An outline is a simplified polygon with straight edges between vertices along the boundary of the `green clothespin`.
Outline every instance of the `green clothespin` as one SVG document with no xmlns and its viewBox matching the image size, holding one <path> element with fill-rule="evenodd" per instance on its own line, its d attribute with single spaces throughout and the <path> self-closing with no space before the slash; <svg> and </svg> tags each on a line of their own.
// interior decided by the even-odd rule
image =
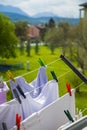
<svg viewBox="0 0 87 130">
<path fill-rule="evenodd" d="M 51 72 L 53 79 L 55 79 L 58 83 L 58 80 L 56 75 L 54 71 L 51 71 Z"/>
<path fill-rule="evenodd" d="M 74 122 L 74 121 L 68 109 L 67 112 L 69 116 L 71 121 Z"/>
<path fill-rule="evenodd" d="M 40 57 L 38 60 L 38 61 L 40 65 L 46 67 L 44 63 Z"/>
<path fill-rule="evenodd" d="M 70 121 L 74 122 L 74 121 L 69 111 L 67 110 L 66 112 L 64 109 L 64 112 Z"/>
</svg>

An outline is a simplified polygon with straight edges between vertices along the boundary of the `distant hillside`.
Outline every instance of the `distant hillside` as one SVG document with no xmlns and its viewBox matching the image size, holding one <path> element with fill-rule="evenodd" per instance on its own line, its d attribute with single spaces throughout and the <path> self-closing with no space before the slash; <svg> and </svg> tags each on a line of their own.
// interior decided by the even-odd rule
<svg viewBox="0 0 87 130">
<path fill-rule="evenodd" d="M 0 5 L 0 12 L 7 12 L 16 13 L 22 15 L 28 16 L 28 14 L 23 11 L 19 8 L 11 6 Z"/>
<path fill-rule="evenodd" d="M 14 22 L 22 20 L 25 20 L 29 22 L 29 24 L 34 25 L 40 24 L 44 24 L 48 23 L 49 19 L 52 18 L 54 19 L 56 23 L 63 21 L 65 21 L 69 23 L 70 24 L 74 25 L 78 24 L 79 20 L 80 19 L 71 18 L 67 18 L 59 17 L 54 14 L 50 12 L 47 13 L 47 12 L 40 13 L 33 17 L 31 17 L 21 10 L 19 8 L 11 6 L 6 6 L 0 5 L 0 12 L 5 15 L 7 16 Z"/>
<path fill-rule="evenodd" d="M 33 16 L 33 17 L 37 18 L 44 17 L 57 17 L 57 15 L 51 12 L 40 12 L 42 13 L 38 13 Z"/>
</svg>

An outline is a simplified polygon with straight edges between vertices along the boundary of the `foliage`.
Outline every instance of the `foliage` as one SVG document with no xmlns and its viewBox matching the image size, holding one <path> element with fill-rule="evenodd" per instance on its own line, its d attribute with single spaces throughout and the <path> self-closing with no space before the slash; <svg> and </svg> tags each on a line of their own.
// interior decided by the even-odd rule
<svg viewBox="0 0 87 130">
<path fill-rule="evenodd" d="M 19 21 L 15 23 L 16 29 L 15 27 L 15 32 L 18 37 L 22 40 L 25 40 L 27 38 L 28 26 L 28 22 L 26 21 Z"/>
<path fill-rule="evenodd" d="M 39 44 L 38 46 L 39 42 L 37 39 L 35 42 L 35 54 L 38 54 L 39 50 Z"/>
<path fill-rule="evenodd" d="M 48 29 L 48 30 L 45 35 L 45 38 L 44 39 L 47 44 L 49 47 L 52 53 L 53 54 L 56 47 L 60 46 L 63 40 L 63 30 L 60 28 L 51 28 L 53 29 Z"/>
<path fill-rule="evenodd" d="M 27 57 L 28 56 L 30 56 L 31 45 L 30 44 L 30 40 L 28 39 L 26 46 Z"/>
<path fill-rule="evenodd" d="M 12 56 L 13 57 L 17 56 L 16 55 L 15 48 L 16 48 L 16 44 L 18 40 L 15 34 L 15 27 L 13 23 L 11 22 L 9 18 L 1 14 L 0 15 L 0 55 L 1 57 L 5 57 L 8 58 Z"/>
<path fill-rule="evenodd" d="M 62 28 L 63 32 L 63 40 L 61 45 L 62 49 L 62 52 L 64 56 L 66 53 L 66 48 L 68 45 L 68 41 L 67 43 L 68 37 L 69 25 L 67 22 L 60 22 L 58 25 L 59 28 Z"/>
<path fill-rule="evenodd" d="M 56 24 L 55 23 L 54 19 L 52 18 L 50 18 L 47 26 L 50 28 L 54 28 Z"/>
<path fill-rule="evenodd" d="M 81 68 L 83 73 L 85 72 L 85 63 L 87 66 L 87 61 L 85 60 L 87 57 L 86 53 L 87 51 L 87 36 L 86 38 L 87 31 L 85 31 L 84 24 L 83 20 L 82 22 L 81 20 L 80 22 L 76 28 L 74 30 L 74 34 L 76 35 L 73 35 L 74 42 L 77 47 L 77 53 L 76 57 L 78 64 Z"/>
</svg>

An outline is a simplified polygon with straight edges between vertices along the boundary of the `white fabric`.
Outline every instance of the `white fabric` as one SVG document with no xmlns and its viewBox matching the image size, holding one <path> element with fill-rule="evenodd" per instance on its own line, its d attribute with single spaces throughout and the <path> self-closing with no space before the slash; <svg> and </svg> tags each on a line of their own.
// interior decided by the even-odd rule
<svg viewBox="0 0 87 130">
<path fill-rule="evenodd" d="M 0 104 L 7 102 L 6 101 L 6 92 L 10 90 L 9 89 L 6 83 L 7 82 L 2 82 L 4 83 L 0 83 Z"/>
<path fill-rule="evenodd" d="M 28 94 L 27 92 L 26 96 L 27 98 L 26 99 L 22 99 L 22 107 L 24 114 L 23 112 L 24 118 L 24 119 L 29 116 L 33 113 L 38 111 L 47 105 L 51 103 L 56 100 L 59 96 L 58 91 L 58 83 L 54 80 L 47 82 L 44 86 L 39 96 L 35 98 L 32 98 L 29 92 Z"/>
<path fill-rule="evenodd" d="M 70 112 L 73 118 L 75 117 L 75 97 L 74 92 L 76 91 L 72 90 L 72 96 L 68 96 L 70 95 L 68 93 L 58 99 L 52 103 L 45 107 L 41 110 L 27 118 L 25 119 L 27 120 L 22 121 L 21 124 L 21 130 L 56 130 L 61 126 L 69 122 L 69 121 L 66 116 L 64 112 L 64 110 L 67 110 L 67 108 Z M 16 130 L 16 126 L 15 125 L 13 129 L 10 130 Z"/>
<path fill-rule="evenodd" d="M 46 73 L 46 68 L 45 67 L 41 67 L 39 70 L 39 71 L 35 80 L 32 81 L 32 82 L 28 84 L 23 77 L 18 77 L 14 80 L 16 80 L 16 83 L 15 83 L 11 80 L 10 79 L 10 84 L 12 91 L 14 99 L 15 97 L 15 96 L 13 92 L 13 89 L 16 88 L 17 85 L 19 85 L 22 89 L 24 93 L 32 91 L 31 93 L 30 93 L 32 97 L 37 97 L 40 93 L 42 89 L 44 86 L 44 84 L 48 82 L 48 79 Z M 19 95 L 20 95 L 20 94 L 18 91 Z"/>
<path fill-rule="evenodd" d="M 4 102 L 1 106 L 0 104 L 0 130 L 3 130 L 2 126 L 2 122 L 6 122 L 7 128 L 8 130 L 13 127 L 16 123 L 16 116 L 17 112 L 22 118 L 22 112 L 21 105 L 17 102 L 19 101 L 16 101 L 15 99 L 9 102 L 5 103 Z"/>
</svg>

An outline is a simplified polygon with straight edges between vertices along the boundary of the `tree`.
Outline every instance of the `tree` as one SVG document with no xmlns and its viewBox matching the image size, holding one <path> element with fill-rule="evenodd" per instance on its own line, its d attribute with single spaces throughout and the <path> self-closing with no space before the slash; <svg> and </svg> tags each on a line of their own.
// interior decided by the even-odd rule
<svg viewBox="0 0 87 130">
<path fill-rule="evenodd" d="M 26 21 L 19 21 L 15 23 L 16 28 L 15 29 L 16 36 L 20 38 L 21 40 L 25 40 L 27 38 L 28 26 L 28 22 Z"/>
<path fill-rule="evenodd" d="M 16 44 L 18 40 L 15 34 L 15 27 L 14 22 L 13 24 L 11 20 L 10 22 L 10 19 L 4 15 L 0 14 L 0 56 L 3 57 L 9 58 L 10 57 L 15 57 L 16 55 L 16 50 L 15 52 L 16 46 L 18 44 Z"/>
<path fill-rule="evenodd" d="M 86 55 L 87 51 L 87 36 L 86 38 L 87 34 L 87 31 L 85 30 L 84 29 L 84 25 L 82 21 L 80 21 L 79 26 L 78 24 L 76 32 L 78 37 L 76 38 L 77 46 L 78 44 L 77 51 L 77 57 L 78 61 L 77 59 L 79 65 L 81 68 L 83 73 L 85 73 L 85 63 L 87 66 L 87 61 L 84 59 L 87 59 L 87 53 Z M 85 32 L 85 33 L 84 34 L 84 32 Z M 86 67 L 86 69 L 87 69 L 87 68 Z"/>
<path fill-rule="evenodd" d="M 37 38 L 35 41 L 36 45 L 35 46 L 35 54 L 38 54 L 39 50 L 39 46 L 38 43 L 39 45 L 39 40 Z"/>
<path fill-rule="evenodd" d="M 67 41 L 68 37 L 69 25 L 67 22 L 60 22 L 58 25 L 58 27 L 63 29 L 63 41 L 61 45 L 62 47 L 63 55 L 67 54 L 66 53 Z"/>
<path fill-rule="evenodd" d="M 27 56 L 30 56 L 30 49 L 31 51 L 30 47 L 31 49 L 30 43 L 30 39 L 27 40 L 26 48 Z"/>
<path fill-rule="evenodd" d="M 45 35 L 44 39 L 50 49 L 52 53 L 53 54 L 56 47 L 61 46 L 62 41 L 63 37 L 63 32 L 62 28 L 51 28 L 53 29 L 48 29 L 48 30 Z"/>
<path fill-rule="evenodd" d="M 28 35 L 28 22 L 26 21 L 19 21 L 15 23 L 16 28 L 15 31 L 16 35 L 20 40 L 20 51 L 21 53 L 19 54 L 24 54 L 24 42 L 28 37 L 27 33 Z"/>
<path fill-rule="evenodd" d="M 55 26 L 55 22 L 53 18 L 50 18 L 49 22 L 48 23 L 48 27 L 50 28 L 54 28 Z"/>
</svg>

